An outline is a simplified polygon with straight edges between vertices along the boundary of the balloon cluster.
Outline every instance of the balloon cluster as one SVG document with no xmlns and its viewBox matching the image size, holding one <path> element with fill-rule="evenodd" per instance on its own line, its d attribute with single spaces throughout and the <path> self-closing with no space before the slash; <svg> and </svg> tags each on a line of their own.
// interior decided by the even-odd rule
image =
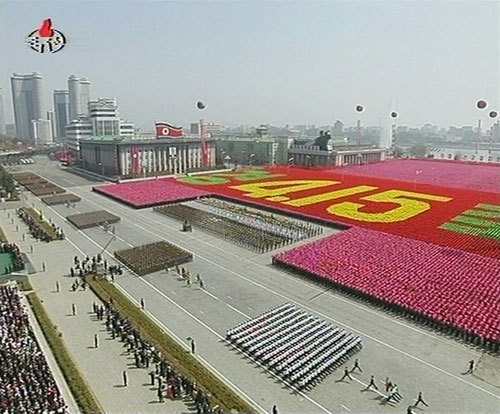
<svg viewBox="0 0 500 414">
<path fill-rule="evenodd" d="M 202 101 L 198 101 L 197 104 L 196 103 L 198 109 L 202 110 L 206 108 L 206 106 L 204 102 Z"/>
<path fill-rule="evenodd" d="M 358 112 L 362 112 L 364 109 L 365 108 L 361 105 L 357 105 L 356 107 L 356 111 Z"/>
</svg>

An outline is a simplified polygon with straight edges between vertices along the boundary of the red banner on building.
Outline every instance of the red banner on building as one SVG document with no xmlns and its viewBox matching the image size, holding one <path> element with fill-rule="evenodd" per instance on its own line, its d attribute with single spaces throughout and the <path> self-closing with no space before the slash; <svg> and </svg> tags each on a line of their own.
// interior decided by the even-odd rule
<svg viewBox="0 0 500 414">
<path fill-rule="evenodd" d="M 159 138 L 170 138 L 174 137 L 174 138 L 183 136 L 183 132 L 182 127 L 176 127 L 170 124 L 162 122 L 157 122 L 155 125 L 156 137 Z"/>
<path fill-rule="evenodd" d="M 139 147 L 132 147 L 131 150 L 131 165 L 132 173 L 135 174 L 139 174 L 141 171 L 140 151 Z"/>
</svg>

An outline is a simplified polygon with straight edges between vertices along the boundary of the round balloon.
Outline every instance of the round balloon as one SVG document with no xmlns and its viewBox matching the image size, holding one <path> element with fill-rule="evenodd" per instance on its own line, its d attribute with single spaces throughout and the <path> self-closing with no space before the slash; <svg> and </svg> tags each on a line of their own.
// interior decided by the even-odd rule
<svg viewBox="0 0 500 414">
<path fill-rule="evenodd" d="M 391 111 L 391 116 L 392 118 L 396 118 L 398 115 L 398 113 L 394 111 L 392 113 Z"/>
<path fill-rule="evenodd" d="M 496 118 L 498 114 L 496 111 L 490 111 L 489 113 L 489 117 L 492 118 Z"/>
<path fill-rule="evenodd" d="M 203 103 L 205 102 L 199 101 L 197 103 L 197 108 L 201 110 L 205 109 L 206 107 L 207 106 Z"/>
<path fill-rule="evenodd" d="M 361 105 L 357 105 L 356 107 L 356 111 L 358 112 L 362 112 L 364 109 L 365 108 Z"/>
<path fill-rule="evenodd" d="M 487 102 L 484 100 L 479 100 L 477 103 L 477 107 L 480 109 L 484 109 L 487 105 Z"/>
</svg>

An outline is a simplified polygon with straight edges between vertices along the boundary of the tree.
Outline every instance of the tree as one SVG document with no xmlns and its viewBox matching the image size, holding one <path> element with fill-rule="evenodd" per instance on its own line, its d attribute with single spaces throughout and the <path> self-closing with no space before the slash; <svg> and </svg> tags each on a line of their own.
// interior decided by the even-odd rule
<svg viewBox="0 0 500 414">
<path fill-rule="evenodd" d="M 426 145 L 422 143 L 417 143 L 411 147 L 409 151 L 411 156 L 421 158 L 419 157 L 423 157 L 426 155 L 427 151 Z"/>
</svg>

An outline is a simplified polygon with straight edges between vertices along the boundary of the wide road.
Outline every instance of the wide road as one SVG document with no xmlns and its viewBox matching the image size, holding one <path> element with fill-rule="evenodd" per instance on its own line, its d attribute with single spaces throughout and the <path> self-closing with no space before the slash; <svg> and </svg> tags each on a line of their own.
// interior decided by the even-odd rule
<svg viewBox="0 0 500 414">
<path fill-rule="evenodd" d="M 73 209 L 63 206 L 47 207 L 28 192 L 28 199 L 65 230 L 68 241 L 90 255 L 99 252 L 111 239 L 111 234 L 99 228 L 80 231 L 64 220 L 67 215 L 103 209 L 122 217 L 116 228 L 116 238 L 107 249 L 107 258 L 110 262 L 114 251 L 161 240 L 170 241 L 192 252 L 195 260 L 188 266 L 193 274 L 200 273 L 205 283 L 205 290 L 186 286 L 172 273 L 160 272 L 141 278 L 128 273 L 115 281 L 136 301 L 144 297 L 147 308 L 164 327 L 187 346 L 186 337 L 195 337 L 198 356 L 258 408 L 263 412 L 269 412 L 273 404 L 277 404 L 281 412 L 331 413 L 336 412 L 405 412 L 421 390 L 429 408 L 419 406 L 430 412 L 454 412 L 495 413 L 500 411 L 499 360 L 472 348 L 384 312 L 365 303 L 282 271 L 270 265 L 271 253 L 256 254 L 195 229 L 192 234 L 180 232 L 181 223 L 147 209 L 135 210 L 93 192 L 91 182 L 59 169 L 56 164 L 37 156 L 37 163 L 26 168 L 64 187 L 83 199 Z M 364 372 L 353 374 L 354 381 L 336 382 L 342 374 L 342 366 L 311 391 L 302 393 L 292 389 L 226 343 L 224 339 L 226 329 L 285 302 L 291 302 L 362 337 L 364 348 L 357 355 Z M 397 384 L 404 399 L 400 404 L 384 404 L 381 399 L 385 393 L 383 382 L 387 376 Z M 470 358 L 479 361 L 476 375 L 462 375 Z M 376 376 L 380 391 L 362 391 L 372 374 Z"/>
</svg>

